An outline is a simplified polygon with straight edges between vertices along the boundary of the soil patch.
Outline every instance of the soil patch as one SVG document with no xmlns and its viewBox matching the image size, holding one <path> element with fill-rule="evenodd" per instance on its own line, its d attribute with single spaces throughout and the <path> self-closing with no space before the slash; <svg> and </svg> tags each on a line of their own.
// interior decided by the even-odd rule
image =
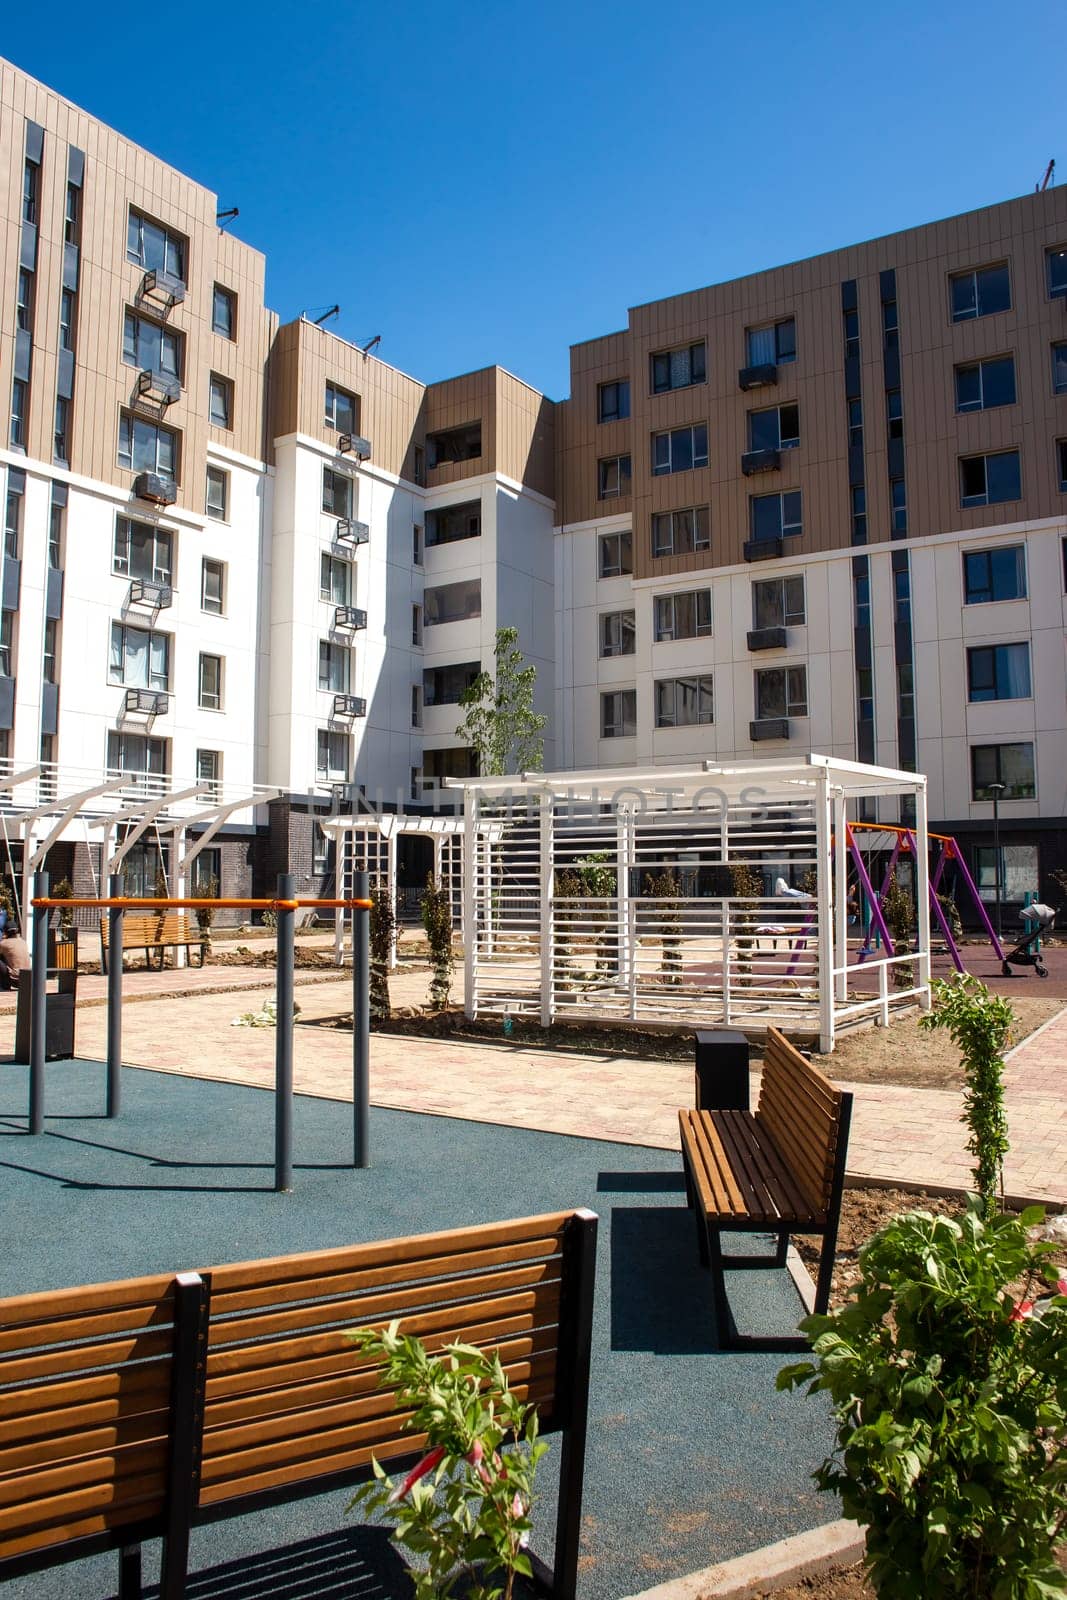
<svg viewBox="0 0 1067 1600">
<path fill-rule="evenodd" d="M 859 1281 L 859 1251 L 869 1238 L 899 1213 L 918 1209 L 927 1210 L 939 1215 L 957 1215 L 963 1207 L 959 1200 L 939 1195 L 905 1190 L 857 1187 L 844 1191 L 831 1294 L 831 1308 L 843 1305 L 850 1288 Z M 797 1236 L 793 1238 L 799 1255 L 813 1278 L 817 1271 L 821 1241 L 818 1236 Z"/>
<path fill-rule="evenodd" d="M 783 1588 L 759 1591 L 758 1600 L 867 1600 L 876 1593 L 864 1580 L 862 1563 L 846 1568 L 836 1568 L 820 1576 L 802 1579 Z"/>
<path fill-rule="evenodd" d="M 918 1016 L 906 1016 L 884 1028 L 872 1028 L 841 1035 L 831 1056 L 814 1055 L 812 1059 L 834 1080 L 850 1082 L 877 1082 L 927 1088 L 958 1088 L 964 1083 L 957 1049 L 947 1032 L 920 1029 Z M 1010 997 L 1016 1019 L 1011 1042 L 1016 1045 L 1063 1008 L 1063 1001 L 1042 997 Z"/>
</svg>

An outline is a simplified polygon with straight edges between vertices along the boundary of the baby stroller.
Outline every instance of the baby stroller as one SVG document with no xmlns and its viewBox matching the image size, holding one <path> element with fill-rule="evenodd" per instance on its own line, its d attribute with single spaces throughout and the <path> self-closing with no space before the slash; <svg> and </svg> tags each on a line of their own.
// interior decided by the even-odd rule
<svg viewBox="0 0 1067 1600">
<path fill-rule="evenodd" d="M 1003 957 L 1002 972 L 1005 977 L 1012 976 L 1012 965 L 1032 966 L 1040 978 L 1048 977 L 1048 968 L 1042 961 L 1037 945 L 1040 938 L 1050 932 L 1054 924 L 1056 912 L 1050 907 L 1036 902 L 1023 908 L 1020 918 L 1026 930 L 1014 947 Z"/>
</svg>

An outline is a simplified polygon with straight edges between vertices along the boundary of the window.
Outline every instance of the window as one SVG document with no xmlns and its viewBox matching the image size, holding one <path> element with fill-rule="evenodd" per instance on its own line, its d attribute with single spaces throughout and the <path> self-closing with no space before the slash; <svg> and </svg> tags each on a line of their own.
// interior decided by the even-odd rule
<svg viewBox="0 0 1067 1600">
<path fill-rule="evenodd" d="M 772 324 L 746 329 L 748 366 L 777 365 L 793 362 L 796 356 L 796 341 L 795 318 L 787 318 Z"/>
<path fill-rule="evenodd" d="M 186 279 L 186 242 L 183 237 L 154 222 L 131 208 L 128 221 L 127 258 L 148 271 L 162 272 L 184 283 Z"/>
<path fill-rule="evenodd" d="M 107 737 L 107 764 L 109 776 L 118 776 L 126 773 L 140 775 L 166 775 L 169 770 L 169 742 L 163 738 L 109 730 Z"/>
<path fill-rule="evenodd" d="M 421 646 L 423 638 L 423 609 L 421 604 L 415 603 L 412 607 L 412 646 Z"/>
<path fill-rule="evenodd" d="M 654 597 L 654 642 L 663 642 L 712 635 L 712 609 L 710 588 L 662 595 Z"/>
<path fill-rule="evenodd" d="M 972 647 L 967 652 L 968 676 L 968 697 L 971 702 L 1029 698 L 1031 693 L 1030 653 L 1028 643 Z"/>
<path fill-rule="evenodd" d="M 422 727 L 422 693 L 421 686 L 412 684 L 411 689 L 411 726 L 416 729 Z"/>
<path fill-rule="evenodd" d="M 352 479 L 327 467 L 323 467 L 322 511 L 342 519 L 350 519 L 352 515 Z"/>
<path fill-rule="evenodd" d="M 1053 393 L 1058 394 L 1067 393 L 1067 342 L 1059 342 L 1053 344 L 1051 348 Z"/>
<path fill-rule="evenodd" d="M 413 481 L 418 486 L 422 486 L 425 482 L 425 453 L 423 447 L 415 446 L 413 452 Z"/>
<path fill-rule="evenodd" d="M 1067 246 L 1058 246 L 1046 251 L 1046 256 L 1048 291 L 1050 298 L 1067 296 Z"/>
<path fill-rule="evenodd" d="M 482 453 L 481 420 L 463 426 L 427 435 L 428 465 L 432 468 L 443 464 L 463 462 L 480 458 Z"/>
<path fill-rule="evenodd" d="M 624 530 L 620 532 L 601 534 L 598 540 L 598 576 L 603 579 L 632 573 L 632 530 Z"/>
<path fill-rule="evenodd" d="M 630 494 L 631 488 L 631 455 L 626 454 L 598 460 L 598 498 L 603 499 L 619 497 Z"/>
<path fill-rule="evenodd" d="M 899 347 L 899 323 L 898 306 L 895 298 L 883 302 L 882 310 L 883 322 L 883 345 L 885 350 L 892 350 Z"/>
<path fill-rule="evenodd" d="M 351 586 L 352 564 L 325 551 L 320 556 L 320 599 L 336 605 L 348 606 L 351 602 Z"/>
<path fill-rule="evenodd" d="M 650 358 L 652 392 L 657 394 L 706 382 L 706 343 L 702 340 L 670 351 L 655 353 Z"/>
<path fill-rule="evenodd" d="M 480 663 L 476 661 L 424 670 L 423 676 L 423 704 L 428 707 L 458 703 L 480 674 Z"/>
<path fill-rule="evenodd" d="M 603 693 L 601 695 L 601 737 L 606 739 L 631 736 L 636 733 L 636 689 L 629 689 Z"/>
<path fill-rule="evenodd" d="M 956 408 L 959 413 L 990 409 L 1015 403 L 1016 397 L 1014 357 L 1006 356 L 955 367 Z"/>
<path fill-rule="evenodd" d="M 652 435 L 652 471 L 656 475 L 678 472 L 706 466 L 708 462 L 707 428 L 703 423 Z"/>
<path fill-rule="evenodd" d="M 155 843 L 138 843 L 132 846 L 124 857 L 121 865 L 122 887 L 123 894 L 139 897 L 155 896 L 161 873 L 166 877 L 166 865 L 169 858 L 170 847 Z M 158 789 L 163 786 L 143 783 L 138 786 L 144 790 Z"/>
<path fill-rule="evenodd" d="M 227 429 L 232 429 L 234 387 L 232 381 L 212 372 L 209 382 L 209 419 L 212 425 Z"/>
<path fill-rule="evenodd" d="M 911 612 L 910 571 L 904 568 L 893 573 L 894 586 L 895 618 L 897 622 L 911 622 Z"/>
<path fill-rule="evenodd" d="M 74 346 L 76 313 L 76 296 L 72 290 L 64 288 L 61 293 L 61 302 L 59 326 L 59 340 L 61 349 L 73 350 Z"/>
<path fill-rule="evenodd" d="M 222 710 L 222 681 L 223 667 L 222 660 L 218 655 L 201 653 L 199 657 L 199 680 L 198 703 L 202 709 Z"/>
<path fill-rule="evenodd" d="M 1010 278 L 1007 262 L 996 265 L 955 274 L 950 277 L 951 316 L 954 323 L 988 315 L 1011 308 Z"/>
<path fill-rule="evenodd" d="M 330 871 L 330 838 L 318 821 L 314 821 L 312 828 L 312 871 L 314 875 L 322 877 L 328 875 Z"/>
<path fill-rule="evenodd" d="M 64 243 L 77 246 L 80 242 L 81 200 L 81 191 L 79 185 L 69 181 L 66 188 L 64 228 Z"/>
<path fill-rule="evenodd" d="M 845 360 L 860 358 L 860 327 L 858 310 L 854 309 L 844 310 L 843 316 Z"/>
<path fill-rule="evenodd" d="M 58 622 L 54 619 L 48 619 L 45 623 L 44 632 L 43 655 L 43 682 L 53 685 L 57 683 Z"/>
<path fill-rule="evenodd" d="M 963 553 L 964 599 L 967 605 L 1025 598 L 1027 593 L 1024 548 L 1021 544 Z"/>
<path fill-rule="evenodd" d="M 34 275 L 25 269 L 19 269 L 17 283 L 16 316 L 16 329 L 32 333 L 34 294 Z"/>
<path fill-rule="evenodd" d="M 481 615 L 481 596 L 480 579 L 474 578 L 426 589 L 424 596 L 424 618 L 426 627 L 462 620 L 476 618 Z"/>
<path fill-rule="evenodd" d="M 222 766 L 222 753 L 216 750 L 198 749 L 196 756 L 196 776 L 198 782 L 209 785 L 209 796 L 217 798 L 221 784 Z M 196 858 L 197 864 L 214 853 L 206 849 Z M 207 874 L 218 881 L 220 872 L 216 868 L 215 872 Z"/>
<path fill-rule="evenodd" d="M 26 441 L 27 383 L 22 380 L 14 379 L 12 385 L 11 418 L 9 436 L 11 446 L 24 450 Z"/>
<path fill-rule="evenodd" d="M 350 693 L 351 671 L 351 649 L 347 646 L 326 640 L 319 640 L 318 690 L 340 694 Z"/>
<path fill-rule="evenodd" d="M 750 451 L 790 449 L 799 446 L 799 409 L 797 405 L 791 404 L 748 413 Z"/>
<path fill-rule="evenodd" d="M 752 585 L 753 615 L 753 628 L 758 629 L 783 626 L 801 626 L 806 623 L 804 581 L 802 574 L 787 577 L 755 581 Z"/>
<path fill-rule="evenodd" d="M 466 778 L 478 775 L 478 753 L 465 746 L 424 751 L 423 773 L 426 780 L 424 787 L 432 787 L 443 779 L 450 777 Z"/>
<path fill-rule="evenodd" d="M 961 489 L 961 507 L 965 508 L 1016 500 L 1021 497 L 1020 463 L 1019 451 L 1011 450 L 988 455 L 960 458 Z"/>
<path fill-rule="evenodd" d="M 123 361 L 139 369 L 163 373 L 180 380 L 182 372 L 182 336 L 127 309 L 124 320 Z"/>
<path fill-rule="evenodd" d="M 13 638 L 15 613 L 9 610 L 5 610 L 0 613 L 0 677 L 9 678 L 13 676 Z"/>
<path fill-rule="evenodd" d="M 632 609 L 600 614 L 600 631 L 599 654 L 601 658 L 633 654 L 635 650 L 636 628 L 635 613 Z"/>
<path fill-rule="evenodd" d="M 48 568 L 59 571 L 62 567 L 62 548 L 65 514 L 65 501 L 53 499 L 50 508 L 48 543 Z"/>
<path fill-rule="evenodd" d="M 852 544 L 864 544 L 867 540 L 867 524 L 865 487 L 857 486 L 851 489 L 852 539 Z"/>
<path fill-rule="evenodd" d="M 423 566 L 423 546 L 424 530 L 422 525 L 413 524 L 412 555 L 413 566 Z"/>
<path fill-rule="evenodd" d="M 655 682 L 655 726 L 660 728 L 714 723 L 713 680 L 711 674 L 702 676 L 660 680 Z"/>
<path fill-rule="evenodd" d="M 27 159 L 24 164 L 23 199 L 22 217 L 24 222 L 35 225 L 37 221 L 38 205 L 39 165 L 35 162 Z"/>
<path fill-rule="evenodd" d="M 710 548 L 710 507 L 702 506 L 670 512 L 654 513 L 651 520 L 652 552 L 653 557 L 685 554 Z"/>
<path fill-rule="evenodd" d="M 757 670 L 755 674 L 755 694 L 756 716 L 758 720 L 808 716 L 806 673 L 805 665 Z"/>
<path fill-rule="evenodd" d="M 177 476 L 178 462 L 178 434 L 170 429 L 123 412 L 120 417 L 118 456 L 119 465 L 135 472 L 146 471 L 172 479 Z"/>
<path fill-rule="evenodd" d="M 427 512 L 426 533 L 426 546 L 429 548 L 481 536 L 481 502 L 476 500 Z"/>
<path fill-rule="evenodd" d="M 973 801 L 989 801 L 993 798 L 989 785 L 1004 784 L 1004 791 L 1000 800 L 1023 800 L 1036 798 L 1034 747 L 1032 742 L 1021 742 L 978 746 L 971 746 L 972 797 Z"/>
<path fill-rule="evenodd" d="M 890 480 L 891 527 L 894 536 L 902 536 L 906 534 L 908 526 L 907 520 L 906 485 L 904 478 L 895 478 Z"/>
<path fill-rule="evenodd" d="M 350 740 L 348 734 L 331 730 L 319 729 L 317 733 L 316 776 L 321 781 L 343 781 L 348 777 Z"/>
<path fill-rule="evenodd" d="M 848 413 L 849 443 L 850 447 L 862 447 L 863 441 L 863 422 L 862 399 L 854 398 L 847 401 Z"/>
<path fill-rule="evenodd" d="M 162 691 L 169 690 L 170 672 L 170 636 L 153 630 L 141 629 L 113 621 L 111 628 L 111 640 L 108 678 L 110 683 Z"/>
<path fill-rule="evenodd" d="M 327 381 L 325 388 L 325 425 L 342 433 L 351 435 L 358 433 L 358 401 L 355 395 Z"/>
<path fill-rule="evenodd" d="M 754 541 L 772 540 L 802 534 L 802 499 L 800 491 L 791 491 L 780 493 L 750 497 L 750 516 L 751 536 Z"/>
<path fill-rule="evenodd" d="M 898 440 L 903 439 L 904 433 L 902 399 L 901 391 L 897 389 L 887 390 L 886 397 L 887 431 L 889 440 Z"/>
<path fill-rule="evenodd" d="M 857 668 L 857 721 L 862 722 L 873 722 L 874 714 L 874 693 L 873 670 L 869 668 Z"/>
<path fill-rule="evenodd" d="M 912 660 L 904 660 L 897 664 L 897 694 L 899 719 L 913 722 L 915 713 L 914 678 L 914 668 Z M 912 754 L 912 760 L 904 770 L 914 770 L 912 763 L 915 758 Z M 903 759 L 903 749 L 901 753 Z"/>
<path fill-rule="evenodd" d="M 1059 440 L 1056 445 L 1059 480 L 1060 491 L 1067 491 L 1067 440 Z"/>
<path fill-rule="evenodd" d="M 212 519 L 227 521 L 229 474 L 225 470 L 209 465 L 206 470 L 206 514 Z"/>
<path fill-rule="evenodd" d="M 617 380 L 598 385 L 598 422 L 605 422 L 624 419 L 630 417 L 630 387 L 629 380 Z"/>
<path fill-rule="evenodd" d="M 57 396 L 55 407 L 54 426 L 54 459 L 59 463 L 65 465 L 69 463 L 70 453 L 69 427 L 70 421 L 70 401 L 62 396 Z"/>
<path fill-rule="evenodd" d="M 201 609 L 206 612 L 221 615 L 224 609 L 226 566 L 222 561 L 205 557 L 202 561 L 201 600 Z"/>
<path fill-rule="evenodd" d="M 854 593 L 854 620 L 856 627 L 870 629 L 871 621 L 870 578 L 868 572 L 855 576 Z M 866 558 L 861 558 L 866 565 Z"/>
<path fill-rule="evenodd" d="M 213 287 L 212 310 L 212 328 L 215 333 L 230 340 L 234 340 L 236 336 L 236 296 L 230 291 L 216 283 Z"/>
<path fill-rule="evenodd" d="M 9 483 L 6 499 L 4 533 L 4 557 L 14 560 L 19 559 L 22 503 L 23 493 L 12 488 Z"/>
<path fill-rule="evenodd" d="M 171 583 L 173 536 L 170 531 L 119 516 L 116 520 L 112 572 L 125 577 L 167 584 Z"/>
</svg>

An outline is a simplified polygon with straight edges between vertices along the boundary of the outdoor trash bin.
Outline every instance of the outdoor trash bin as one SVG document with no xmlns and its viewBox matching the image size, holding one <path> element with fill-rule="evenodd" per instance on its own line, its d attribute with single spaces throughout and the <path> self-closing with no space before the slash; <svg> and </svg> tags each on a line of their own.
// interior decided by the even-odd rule
<svg viewBox="0 0 1067 1600">
<path fill-rule="evenodd" d="M 695 1051 L 695 1104 L 697 1110 L 750 1110 L 748 1042 L 744 1034 L 736 1030 L 697 1031 Z"/>
<path fill-rule="evenodd" d="M 60 992 L 46 994 L 45 1060 L 70 1059 L 74 1056 L 75 1005 L 76 996 L 71 974 L 61 974 L 60 979 Z M 17 998 L 16 1031 L 14 1060 L 21 1064 L 29 1064 L 31 1049 L 32 972 L 24 971 L 19 974 Z"/>
</svg>

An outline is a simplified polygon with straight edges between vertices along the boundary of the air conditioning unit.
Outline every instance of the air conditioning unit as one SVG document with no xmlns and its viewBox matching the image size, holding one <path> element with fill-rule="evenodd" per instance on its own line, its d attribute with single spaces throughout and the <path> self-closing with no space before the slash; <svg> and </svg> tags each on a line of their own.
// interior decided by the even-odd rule
<svg viewBox="0 0 1067 1600">
<path fill-rule="evenodd" d="M 155 473 L 143 472 L 135 478 L 133 485 L 133 493 L 136 497 L 158 505 L 171 505 L 175 503 L 177 495 L 176 486 L 173 481 Z"/>
<path fill-rule="evenodd" d="M 372 449 L 370 441 L 360 436 L 352 434 L 343 434 L 339 436 L 338 447 L 341 454 L 353 454 L 357 459 L 362 461 L 370 458 Z"/>
<path fill-rule="evenodd" d="M 165 408 L 178 401 L 181 395 L 181 387 L 178 378 L 150 369 L 144 369 L 138 374 L 137 395 L 155 401 Z"/>
</svg>

